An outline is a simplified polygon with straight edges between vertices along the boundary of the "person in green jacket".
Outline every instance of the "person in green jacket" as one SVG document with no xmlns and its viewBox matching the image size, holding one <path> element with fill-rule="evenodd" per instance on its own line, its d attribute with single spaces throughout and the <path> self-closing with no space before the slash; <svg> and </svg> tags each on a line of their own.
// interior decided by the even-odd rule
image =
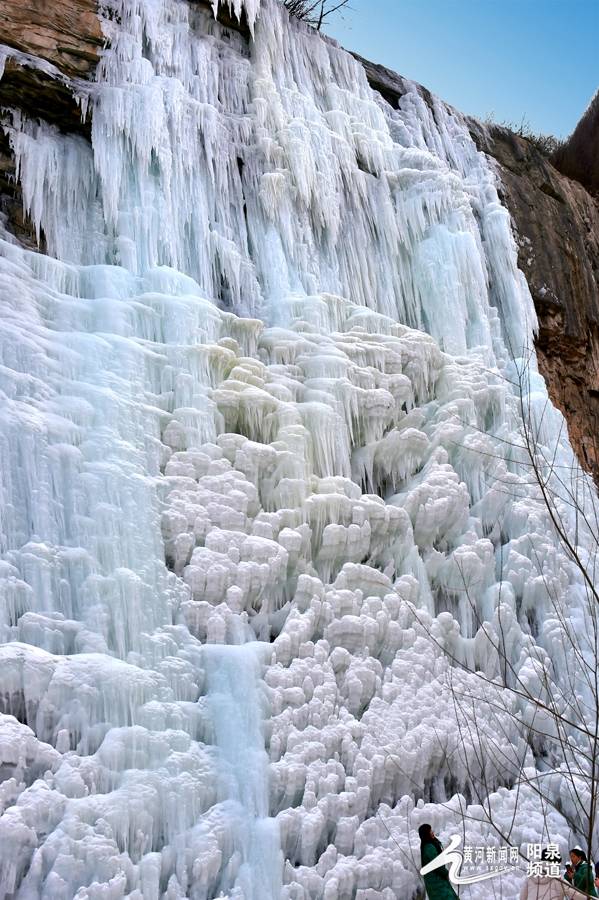
<svg viewBox="0 0 599 900">
<path fill-rule="evenodd" d="M 574 847 L 570 852 L 570 858 L 572 865 L 572 870 L 571 874 L 566 874 L 566 879 L 576 888 L 586 893 L 592 897 L 597 897 L 594 881 L 594 874 L 591 865 L 588 863 L 585 851 L 578 847 Z"/>
<path fill-rule="evenodd" d="M 446 866 L 441 866 L 433 871 L 423 876 L 427 894 L 429 900 L 454 900 L 457 896 L 449 881 L 449 874 Z M 443 849 L 442 845 L 435 835 L 430 824 L 424 824 L 419 827 L 418 831 L 421 842 L 421 864 L 423 868 L 439 855 Z"/>
</svg>

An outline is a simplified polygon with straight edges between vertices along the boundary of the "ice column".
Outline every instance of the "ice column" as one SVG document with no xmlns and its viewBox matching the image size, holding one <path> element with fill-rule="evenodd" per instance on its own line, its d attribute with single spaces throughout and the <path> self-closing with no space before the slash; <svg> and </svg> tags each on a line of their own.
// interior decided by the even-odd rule
<svg viewBox="0 0 599 900">
<path fill-rule="evenodd" d="M 281 888 L 282 857 L 277 825 L 274 819 L 268 818 L 269 800 L 268 780 L 269 774 L 268 757 L 264 746 L 263 715 L 265 698 L 260 685 L 261 667 L 260 657 L 269 646 L 251 643 L 243 645 L 207 645 L 202 652 L 205 667 L 208 703 L 212 718 L 219 761 L 225 770 L 231 808 L 231 817 L 236 823 L 241 856 L 239 868 L 235 875 L 232 897 L 238 896 L 248 900 L 278 900 Z"/>
</svg>

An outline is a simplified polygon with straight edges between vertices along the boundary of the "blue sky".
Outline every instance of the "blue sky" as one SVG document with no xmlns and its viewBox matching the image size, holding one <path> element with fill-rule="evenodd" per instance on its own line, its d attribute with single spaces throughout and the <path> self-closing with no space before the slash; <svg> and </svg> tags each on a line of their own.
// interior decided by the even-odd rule
<svg viewBox="0 0 599 900">
<path fill-rule="evenodd" d="M 333 20 L 325 30 L 346 47 L 421 83 L 462 111 L 483 118 L 492 113 L 496 121 L 520 122 L 524 115 L 534 130 L 564 136 L 570 133 L 599 85 L 599 0 L 350 0 L 351 9 Z"/>
</svg>

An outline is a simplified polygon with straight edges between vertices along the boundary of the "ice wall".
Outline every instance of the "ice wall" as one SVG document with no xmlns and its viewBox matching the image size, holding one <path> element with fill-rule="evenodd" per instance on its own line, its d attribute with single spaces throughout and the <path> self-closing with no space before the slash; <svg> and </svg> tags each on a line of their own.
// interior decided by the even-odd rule
<svg viewBox="0 0 599 900">
<path fill-rule="evenodd" d="M 456 713 L 449 684 L 476 698 L 480 683 L 450 661 L 463 659 L 494 677 L 498 667 L 477 627 L 502 615 L 512 665 L 535 679 L 531 659 L 552 657 L 556 682 L 564 675 L 563 623 L 585 628 L 582 585 L 557 543 L 517 446 L 520 406 L 513 384 L 517 360 L 530 352 L 535 316 L 493 172 L 457 115 L 438 102 L 428 107 L 414 87 L 394 111 L 370 89 L 360 65 L 344 51 L 288 18 L 275 0 L 242 4 L 253 38 L 222 27 L 204 7 L 175 0 L 110 0 L 103 10 L 108 43 L 95 84 L 81 91 L 93 114 L 92 146 L 9 112 L 3 121 L 16 155 L 26 209 L 46 243 L 47 255 L 27 252 L 4 232 L 0 244 L 0 540 L 2 585 L 0 895 L 22 898 L 311 898 L 372 900 L 411 897 L 418 886 L 415 829 L 424 819 L 451 834 L 464 803 L 469 843 L 498 842 L 472 798 L 473 771 L 455 751 Z M 514 820 L 513 843 L 539 839 L 544 826 L 534 791 L 514 786 L 513 767 L 538 765 L 521 725 L 526 709 L 500 715 L 502 757 L 497 754 L 498 721 L 481 714 L 472 745 L 499 819 Z M 573 461 L 561 419 L 550 406 L 534 367 L 527 397 L 544 441 L 565 467 Z M 554 813 L 551 835 L 568 839 L 566 822 Z M 503 880 L 503 897 L 517 897 L 516 876 Z M 561 622 L 553 615 L 555 595 L 563 606 Z"/>
</svg>

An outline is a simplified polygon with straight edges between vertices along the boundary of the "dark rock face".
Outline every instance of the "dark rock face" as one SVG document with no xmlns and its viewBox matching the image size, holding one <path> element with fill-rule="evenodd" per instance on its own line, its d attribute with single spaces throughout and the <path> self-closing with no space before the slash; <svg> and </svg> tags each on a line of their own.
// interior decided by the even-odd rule
<svg viewBox="0 0 599 900">
<path fill-rule="evenodd" d="M 527 141 L 502 128 L 487 129 L 472 121 L 471 132 L 479 148 L 496 160 L 502 184 L 502 199 L 510 210 L 517 234 L 519 250 L 519 266 L 526 275 L 540 323 L 536 346 L 540 369 L 547 381 L 551 397 L 566 417 L 572 442 L 581 463 L 599 483 L 599 203 L 581 184 L 563 175 Z"/>
<path fill-rule="evenodd" d="M 599 195 L 599 91 L 598 91 L 572 134 L 555 155 L 553 162 L 560 172 L 578 181 L 594 194 Z"/>
<path fill-rule="evenodd" d="M 56 77 L 10 58 L 6 61 L 4 75 L 0 82 L 0 107 L 17 108 L 23 112 L 30 118 L 42 119 L 58 127 L 63 131 L 89 134 L 91 124 L 82 120 L 81 109 L 74 96 L 69 80 Z"/>
<path fill-rule="evenodd" d="M 33 229 L 30 224 L 25 218 L 20 187 L 16 179 L 14 160 L 8 140 L 0 128 L 0 215 L 4 217 L 11 231 L 23 244 L 31 249 L 38 249 Z"/>
<path fill-rule="evenodd" d="M 528 279 L 539 319 L 537 346 L 540 367 L 548 383 L 551 397 L 567 418 L 571 438 L 581 461 L 599 483 L 599 245 L 599 201 L 584 188 L 599 192 L 599 94 L 552 166 L 529 142 L 500 127 L 488 129 L 469 119 L 470 131 L 479 148 L 497 161 L 502 198 L 512 214 L 519 245 L 519 264 Z M 89 134 L 89 123 L 83 122 L 72 91 L 72 79 L 92 78 L 104 39 L 97 14 L 97 0 L 3 0 L 0 9 L 0 44 L 42 59 L 57 68 L 49 73 L 29 66 L 23 58 L 7 60 L 4 77 L 0 81 L 0 105 L 21 108 L 27 115 L 45 119 L 63 130 Z M 8 139 L 0 132 L 0 211 L 6 216 L 15 235 L 32 246 L 35 242 L 24 216 Z M 397 73 L 356 56 L 373 88 L 394 108 L 408 88 L 408 82 Z M 249 35 L 247 23 L 234 20 L 224 9 L 218 15 L 223 24 Z M 426 88 L 418 87 L 425 101 L 434 109 L 435 102 Z M 189 0 L 208 7 L 206 0 Z"/>
<path fill-rule="evenodd" d="M 353 57 L 362 65 L 371 88 L 379 93 L 393 108 L 397 108 L 399 100 L 410 89 L 411 83 L 395 72 L 382 65 L 373 63 L 357 54 L 352 52 Z M 424 98 L 432 105 L 432 96 L 423 86 L 417 85 Z"/>
</svg>

